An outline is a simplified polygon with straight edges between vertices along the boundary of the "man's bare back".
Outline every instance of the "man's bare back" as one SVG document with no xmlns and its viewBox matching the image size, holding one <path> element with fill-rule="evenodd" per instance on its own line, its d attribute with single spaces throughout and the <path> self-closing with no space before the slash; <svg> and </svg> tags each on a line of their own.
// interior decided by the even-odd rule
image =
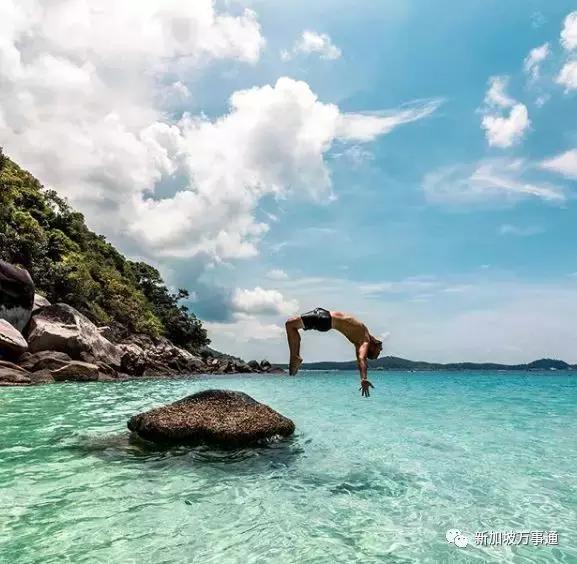
<svg viewBox="0 0 577 564">
<path fill-rule="evenodd" d="M 367 382 L 367 358 L 377 359 L 382 349 L 382 342 L 371 335 L 366 326 L 352 315 L 336 311 L 331 311 L 321 308 L 316 309 L 288 320 L 286 324 L 287 337 L 290 351 L 289 374 L 296 375 L 303 361 L 300 355 L 300 329 L 325 332 L 334 329 L 340 332 L 354 345 L 362 384 Z"/>
<path fill-rule="evenodd" d="M 335 311 L 331 311 L 332 327 L 343 334 L 356 348 L 361 346 L 364 343 L 370 341 L 370 334 L 366 326 L 352 315 L 346 313 Z"/>
</svg>

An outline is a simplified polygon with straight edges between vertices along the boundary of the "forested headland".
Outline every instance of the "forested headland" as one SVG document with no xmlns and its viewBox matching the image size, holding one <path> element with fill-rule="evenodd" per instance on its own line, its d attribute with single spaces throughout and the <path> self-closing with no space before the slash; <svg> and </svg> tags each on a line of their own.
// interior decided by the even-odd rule
<svg viewBox="0 0 577 564">
<path fill-rule="evenodd" d="M 192 352 L 210 343 L 200 320 L 182 302 L 190 295 L 186 289 L 170 291 L 155 268 L 143 262 L 130 261 L 102 236 L 94 233 L 87 227 L 84 217 L 54 190 L 44 188 L 37 179 L 6 156 L 0 147 L 0 259 L 25 268 L 30 272 L 38 291 L 52 303 L 65 302 L 80 311 L 96 324 L 110 326 L 110 331 L 120 338 L 132 333 L 140 333 L 155 337 L 164 336 L 174 344 Z"/>
</svg>

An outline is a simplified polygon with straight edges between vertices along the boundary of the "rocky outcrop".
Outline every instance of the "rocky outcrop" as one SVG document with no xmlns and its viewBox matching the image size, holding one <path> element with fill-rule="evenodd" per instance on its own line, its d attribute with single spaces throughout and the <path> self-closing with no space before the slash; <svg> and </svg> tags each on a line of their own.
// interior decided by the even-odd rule
<svg viewBox="0 0 577 564">
<path fill-rule="evenodd" d="M 50 370 L 40 370 L 29 374 L 30 383 L 34 385 L 45 384 L 50 384 L 56 382 Z"/>
<path fill-rule="evenodd" d="M 282 368 L 273 366 L 268 360 L 263 360 L 259 363 L 258 361 L 254 360 L 250 360 L 247 364 L 252 372 L 263 373 L 278 374 L 282 374 L 286 372 Z"/>
<path fill-rule="evenodd" d="M 205 346 L 200 349 L 199 353 L 202 358 L 206 361 L 210 359 L 216 359 L 220 361 L 224 361 L 226 360 L 242 362 L 241 358 L 226 354 L 216 350 L 208 346 Z"/>
<path fill-rule="evenodd" d="M 153 339 L 144 335 L 134 335 L 127 341 L 118 345 L 119 349 L 122 351 L 121 366 L 122 371 L 134 376 L 173 376 L 181 374 L 190 374 L 206 372 L 207 367 L 202 358 L 174 345 L 165 338 Z"/>
<path fill-rule="evenodd" d="M 20 366 L 30 372 L 34 372 L 42 370 L 55 370 L 64 366 L 72 361 L 71 357 L 66 353 L 55 351 L 43 351 L 32 354 L 29 353 L 22 356 L 18 361 Z"/>
<path fill-rule="evenodd" d="M 99 369 L 98 365 L 77 361 L 72 361 L 61 368 L 51 371 L 51 375 L 56 382 L 69 381 L 83 382 L 92 381 L 97 381 L 99 378 Z"/>
<path fill-rule="evenodd" d="M 207 372 L 212 373 L 232 374 L 235 373 L 249 373 L 256 372 L 248 364 L 241 360 L 213 359 L 208 359 L 207 364 Z"/>
<path fill-rule="evenodd" d="M 0 366 L 0 386 L 13 385 L 26 385 L 30 383 L 30 379 L 27 373 L 26 373 L 21 370 L 4 366 Z"/>
<path fill-rule="evenodd" d="M 0 358 L 18 358 L 29 349 L 27 342 L 21 333 L 12 325 L 7 321 L 3 319 L 0 319 Z"/>
<path fill-rule="evenodd" d="M 136 345 L 130 344 L 121 344 L 119 346 L 123 353 L 121 359 L 121 370 L 126 373 L 136 377 L 143 376 L 147 366 L 146 354 L 142 348 Z"/>
<path fill-rule="evenodd" d="M 27 375 L 28 371 L 22 367 L 17 365 L 17 364 L 7 361 L 3 360 L 0 360 L 0 369 L 5 368 L 11 369 L 13 370 L 17 370 Z"/>
<path fill-rule="evenodd" d="M 0 261 L 0 319 L 4 319 L 19 331 L 23 331 L 29 321 L 32 311 L 34 300 L 34 284 L 27 270 L 19 268 L 4 261 Z"/>
<path fill-rule="evenodd" d="M 133 377 L 172 377 L 196 374 L 272 373 L 276 370 L 267 361 L 246 363 L 240 358 L 224 354 L 205 346 L 196 354 L 176 346 L 164 337 L 154 338 L 143 335 L 128 335 L 126 329 L 113 331 L 111 327 L 98 327 L 84 315 L 69 305 L 60 303 L 52 305 L 47 299 L 35 292 L 34 284 L 28 272 L 0 260 L 0 369 L 4 371 L 3 385 L 20 385 L 67 381 L 111 381 Z M 2 363 L 2 359 L 18 363 Z"/>
<path fill-rule="evenodd" d="M 205 364 L 206 362 L 205 372 L 212 373 L 232 374 L 235 373 L 262 373 L 281 374 L 285 372 L 282 368 L 272 366 L 270 362 L 264 360 L 260 363 L 255 360 L 251 360 L 245 363 L 243 360 L 225 355 L 222 355 L 216 358 L 205 357 Z"/>
<path fill-rule="evenodd" d="M 41 308 L 50 306 L 52 304 L 46 298 L 39 294 L 35 294 L 33 304 L 32 312 L 33 312 Z"/>
<path fill-rule="evenodd" d="M 244 393 L 224 390 L 208 390 L 184 398 L 171 404 L 132 417 L 127 424 L 129 429 L 143 439 L 158 443 L 194 445 L 204 443 L 233 447 L 246 446 L 276 436 L 286 437 L 294 433 L 295 426 L 293 422 L 266 405 L 260 403 Z"/>
<path fill-rule="evenodd" d="M 42 351 L 56 351 L 65 353 L 75 360 L 86 360 L 103 362 L 114 367 L 120 367 L 121 361 L 121 351 L 114 345 L 100 334 L 97 327 L 85 316 L 67 304 L 56 304 L 41 308 L 35 312 L 31 320 L 28 335 L 29 352 L 36 353 Z"/>
</svg>

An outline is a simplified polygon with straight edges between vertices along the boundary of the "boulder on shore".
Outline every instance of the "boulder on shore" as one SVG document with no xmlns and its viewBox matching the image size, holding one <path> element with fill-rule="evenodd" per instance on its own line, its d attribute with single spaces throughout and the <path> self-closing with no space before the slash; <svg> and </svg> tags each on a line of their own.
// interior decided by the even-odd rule
<svg viewBox="0 0 577 564">
<path fill-rule="evenodd" d="M 206 366 L 202 358 L 174 345 L 167 339 L 163 337 L 154 339 L 145 335 L 135 334 L 125 341 L 119 344 L 118 348 L 122 351 L 121 370 L 131 375 L 138 376 L 144 375 L 149 376 L 176 376 L 182 374 L 192 374 L 206 371 Z"/>
<path fill-rule="evenodd" d="M 51 371 L 52 376 L 56 382 L 65 381 L 74 381 L 78 382 L 91 381 L 97 381 L 99 376 L 99 367 L 93 364 L 77 361 L 72 361 L 64 366 L 56 370 Z"/>
<path fill-rule="evenodd" d="M 41 369 L 43 370 L 36 371 L 30 374 L 29 376 L 31 384 L 37 385 L 42 384 L 50 384 L 55 382 L 54 378 L 52 375 L 51 371 L 46 369 Z"/>
<path fill-rule="evenodd" d="M 33 353 L 44 351 L 56 351 L 68 354 L 72 359 L 81 360 L 88 355 L 96 360 L 114 367 L 120 367 L 121 357 L 121 351 L 114 345 L 100 334 L 95 324 L 71 306 L 60 303 L 42 308 L 36 311 L 31 319 L 28 337 L 29 350 Z"/>
<path fill-rule="evenodd" d="M 19 331 L 23 331 L 29 321 L 34 303 L 34 293 L 35 287 L 31 277 L 27 270 L 15 266 L 4 261 L 0 261 L 0 319 L 4 319 Z"/>
<path fill-rule="evenodd" d="M 68 364 L 72 360 L 68 354 L 56 351 L 50 351 L 42 351 L 32 354 L 28 353 L 22 356 L 18 361 L 20 366 L 30 372 L 34 372 L 42 370 L 55 370 Z"/>
<path fill-rule="evenodd" d="M 32 312 L 33 312 L 41 308 L 50 306 L 51 304 L 48 299 L 43 296 L 39 294 L 35 294 L 34 297 Z"/>
<path fill-rule="evenodd" d="M 0 386 L 26 385 L 30 384 L 30 380 L 29 375 L 22 371 L 18 369 L 14 369 L 9 367 L 4 366 L 0 366 Z"/>
<path fill-rule="evenodd" d="M 129 429 L 143 439 L 157 443 L 193 445 L 205 443 L 233 447 L 246 446 L 274 436 L 289 436 L 294 433 L 295 426 L 293 422 L 266 405 L 260 403 L 244 393 L 225 390 L 207 390 L 184 398 L 166 406 L 133 416 L 127 423 Z"/>
<path fill-rule="evenodd" d="M 28 345 L 22 334 L 12 325 L 4 319 L 0 319 L 0 358 L 17 358 L 19 357 L 28 350 Z"/>
<path fill-rule="evenodd" d="M 26 369 L 11 362 L 3 360 L 0 360 L 0 369 L 4 368 L 8 368 L 19 371 L 25 374 L 28 374 L 28 371 Z"/>
</svg>

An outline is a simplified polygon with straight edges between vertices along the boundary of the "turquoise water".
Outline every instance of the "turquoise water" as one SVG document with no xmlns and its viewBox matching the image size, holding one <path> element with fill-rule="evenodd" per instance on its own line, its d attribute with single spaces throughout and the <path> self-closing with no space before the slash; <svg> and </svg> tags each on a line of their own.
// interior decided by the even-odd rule
<svg viewBox="0 0 577 564">
<path fill-rule="evenodd" d="M 0 389 L 0 562 L 5 563 L 170 563 L 497 562 L 577 562 L 577 377 L 567 373 L 374 373 L 371 378 L 376 387 L 370 399 L 360 398 L 357 373 L 303 373 L 298 377 L 217 377 L 189 380 L 78 384 Z M 295 420 L 297 432 L 293 439 L 266 448 L 225 453 L 206 449 L 147 450 L 129 442 L 125 422 L 133 414 L 215 386 L 244 391 Z M 473 536 L 475 531 L 558 531 L 560 545 L 480 547 L 472 542 L 463 550 L 446 541 L 445 532 L 453 527 Z"/>
</svg>

